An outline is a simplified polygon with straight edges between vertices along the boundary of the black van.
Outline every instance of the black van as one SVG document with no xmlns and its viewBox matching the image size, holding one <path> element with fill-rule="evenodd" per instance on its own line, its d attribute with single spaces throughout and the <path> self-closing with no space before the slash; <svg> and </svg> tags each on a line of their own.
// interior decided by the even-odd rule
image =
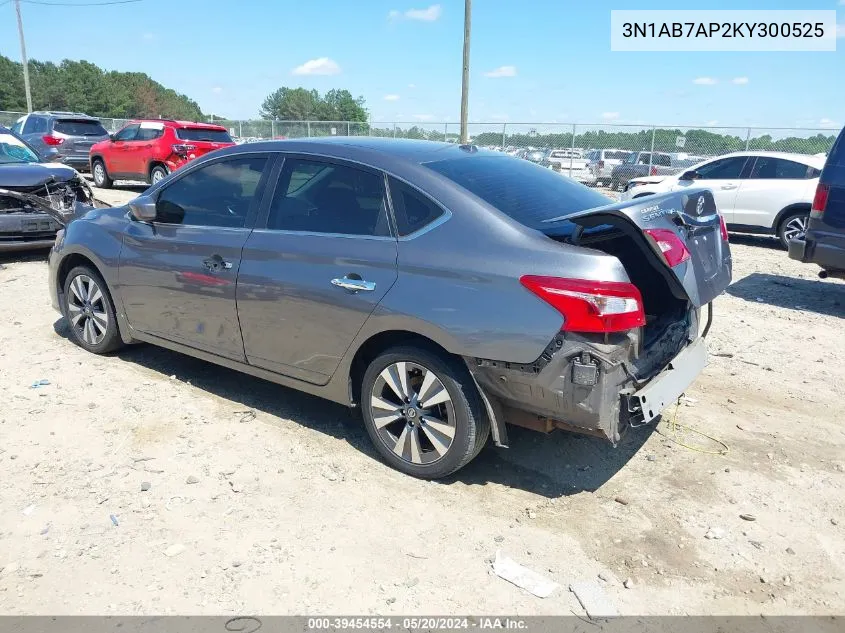
<svg viewBox="0 0 845 633">
<path fill-rule="evenodd" d="M 845 129 L 843 129 L 832 148 L 820 177 L 812 206 L 807 232 L 803 240 L 795 239 L 789 243 L 789 257 L 802 262 L 818 264 L 822 269 L 819 273 L 820 278 L 832 277 L 845 279 Z"/>
</svg>

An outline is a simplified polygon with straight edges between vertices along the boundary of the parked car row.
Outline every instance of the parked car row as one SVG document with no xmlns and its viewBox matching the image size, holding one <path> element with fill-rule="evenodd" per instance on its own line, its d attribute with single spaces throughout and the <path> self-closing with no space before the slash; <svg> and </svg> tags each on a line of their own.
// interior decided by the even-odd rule
<svg viewBox="0 0 845 633">
<path fill-rule="evenodd" d="M 706 186 L 712 191 L 718 208 L 725 218 L 730 231 L 776 235 L 786 248 L 791 240 L 804 237 L 814 196 L 825 159 L 808 155 L 772 152 L 738 152 L 700 162 L 684 170 L 681 174 L 666 176 L 655 175 L 630 179 L 620 197 L 621 201 L 645 196 Z"/>
<path fill-rule="evenodd" d="M 190 161 L 210 151 L 235 144 L 227 129 L 219 125 L 204 123 L 158 119 L 132 120 L 114 134 L 109 135 L 98 119 L 81 113 L 65 112 L 34 112 L 21 117 L 11 129 L 32 147 L 47 161 L 66 164 L 80 171 L 91 171 L 95 184 L 99 187 L 109 188 L 115 180 L 135 180 L 153 184 Z"/>
</svg>

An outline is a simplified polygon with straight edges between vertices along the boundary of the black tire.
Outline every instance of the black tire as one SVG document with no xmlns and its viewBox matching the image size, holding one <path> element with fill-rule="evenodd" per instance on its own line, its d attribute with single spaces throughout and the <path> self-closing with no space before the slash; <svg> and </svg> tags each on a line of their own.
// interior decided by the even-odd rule
<svg viewBox="0 0 845 633">
<path fill-rule="evenodd" d="M 364 375 L 361 388 L 361 407 L 364 424 L 377 451 L 388 464 L 405 474 L 424 479 L 436 479 L 450 475 L 469 463 L 482 449 L 490 435 L 490 423 L 480 396 L 468 370 L 456 360 L 436 351 L 409 345 L 391 348 L 382 353 L 371 362 Z M 429 448 L 422 444 L 423 455 L 437 458 L 430 463 L 414 463 L 410 450 L 411 438 L 403 445 L 402 456 L 398 455 L 383 437 L 393 428 L 401 438 L 400 428 L 409 427 L 413 435 L 414 422 L 407 418 L 401 418 L 379 428 L 376 423 L 372 397 L 374 390 L 378 390 L 377 382 L 384 371 L 395 364 L 404 363 L 425 368 L 439 380 L 450 398 L 448 416 L 453 416 L 452 423 L 454 435 L 447 449 L 441 454 L 425 436 L 431 433 L 424 428 L 428 414 L 420 414 L 416 433 L 422 439 L 417 442 L 430 443 Z M 443 420 L 440 414 L 432 418 Z M 388 440 L 396 435 L 387 435 Z"/>
<path fill-rule="evenodd" d="M 149 183 L 152 184 L 156 184 L 160 180 L 168 175 L 168 171 L 165 167 L 160 165 L 156 165 L 150 172 Z"/>
<path fill-rule="evenodd" d="M 618 191 L 620 188 L 620 182 L 617 180 L 611 180 L 610 187 L 611 191 Z"/>
<path fill-rule="evenodd" d="M 92 176 L 95 186 L 106 189 L 113 187 L 113 181 L 108 174 L 104 161 L 98 158 L 93 160 L 91 164 Z"/>
<path fill-rule="evenodd" d="M 809 211 L 798 211 L 790 213 L 783 217 L 778 227 L 777 234 L 779 241 L 784 248 L 788 249 L 790 239 L 797 237 L 803 238 L 806 231 L 807 224 L 809 219 Z M 797 224 L 803 224 L 803 231 L 799 234 L 793 234 Z"/>
<path fill-rule="evenodd" d="M 107 286 L 98 272 L 90 266 L 76 266 L 69 273 L 64 283 L 63 312 L 67 320 L 72 340 L 82 348 L 96 354 L 106 354 L 123 346 L 118 327 L 114 305 Z M 100 292 L 98 296 L 94 291 L 92 285 L 85 280 L 90 280 Z"/>
</svg>

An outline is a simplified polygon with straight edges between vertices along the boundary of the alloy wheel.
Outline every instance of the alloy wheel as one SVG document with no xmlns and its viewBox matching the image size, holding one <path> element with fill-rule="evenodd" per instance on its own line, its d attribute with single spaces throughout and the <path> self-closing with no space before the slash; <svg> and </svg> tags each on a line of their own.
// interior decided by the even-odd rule
<svg viewBox="0 0 845 633">
<path fill-rule="evenodd" d="M 807 216 L 797 216 L 790 219 L 784 226 L 782 233 L 786 243 L 793 239 L 800 239 L 804 237 L 806 233 L 808 221 Z"/>
<path fill-rule="evenodd" d="M 397 456 L 407 462 L 419 465 L 433 464 L 443 458 L 451 447 L 455 437 L 455 412 L 452 400 L 443 382 L 433 371 L 419 364 L 410 362 L 396 362 L 385 368 L 375 380 L 370 398 L 372 416 L 380 441 Z"/>
<path fill-rule="evenodd" d="M 156 184 L 164 178 L 164 174 L 161 170 L 157 169 L 153 171 L 152 176 L 152 184 Z"/>
<path fill-rule="evenodd" d="M 95 280 L 86 275 L 78 275 L 71 281 L 67 298 L 68 316 L 71 325 L 80 339 L 90 345 L 97 345 L 102 342 L 107 332 L 109 324 L 109 316 L 103 292 Z"/>
<path fill-rule="evenodd" d="M 94 177 L 95 183 L 100 184 L 104 182 L 105 176 L 105 171 L 103 165 L 97 161 L 94 166 Z"/>
</svg>

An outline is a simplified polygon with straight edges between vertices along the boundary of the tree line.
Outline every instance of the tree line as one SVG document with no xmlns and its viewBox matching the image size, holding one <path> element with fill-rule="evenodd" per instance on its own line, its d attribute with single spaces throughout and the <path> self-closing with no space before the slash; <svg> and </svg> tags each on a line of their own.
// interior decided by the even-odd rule
<svg viewBox="0 0 845 633">
<path fill-rule="evenodd" d="M 28 63 L 33 109 L 82 112 L 93 116 L 119 118 L 169 118 L 193 120 L 204 120 L 204 116 L 198 104 L 188 97 L 158 83 L 143 73 L 106 71 L 87 61 L 63 60 L 60 64 L 32 60 Z M 0 111 L 27 111 L 22 65 L 0 54 Z"/>
</svg>

